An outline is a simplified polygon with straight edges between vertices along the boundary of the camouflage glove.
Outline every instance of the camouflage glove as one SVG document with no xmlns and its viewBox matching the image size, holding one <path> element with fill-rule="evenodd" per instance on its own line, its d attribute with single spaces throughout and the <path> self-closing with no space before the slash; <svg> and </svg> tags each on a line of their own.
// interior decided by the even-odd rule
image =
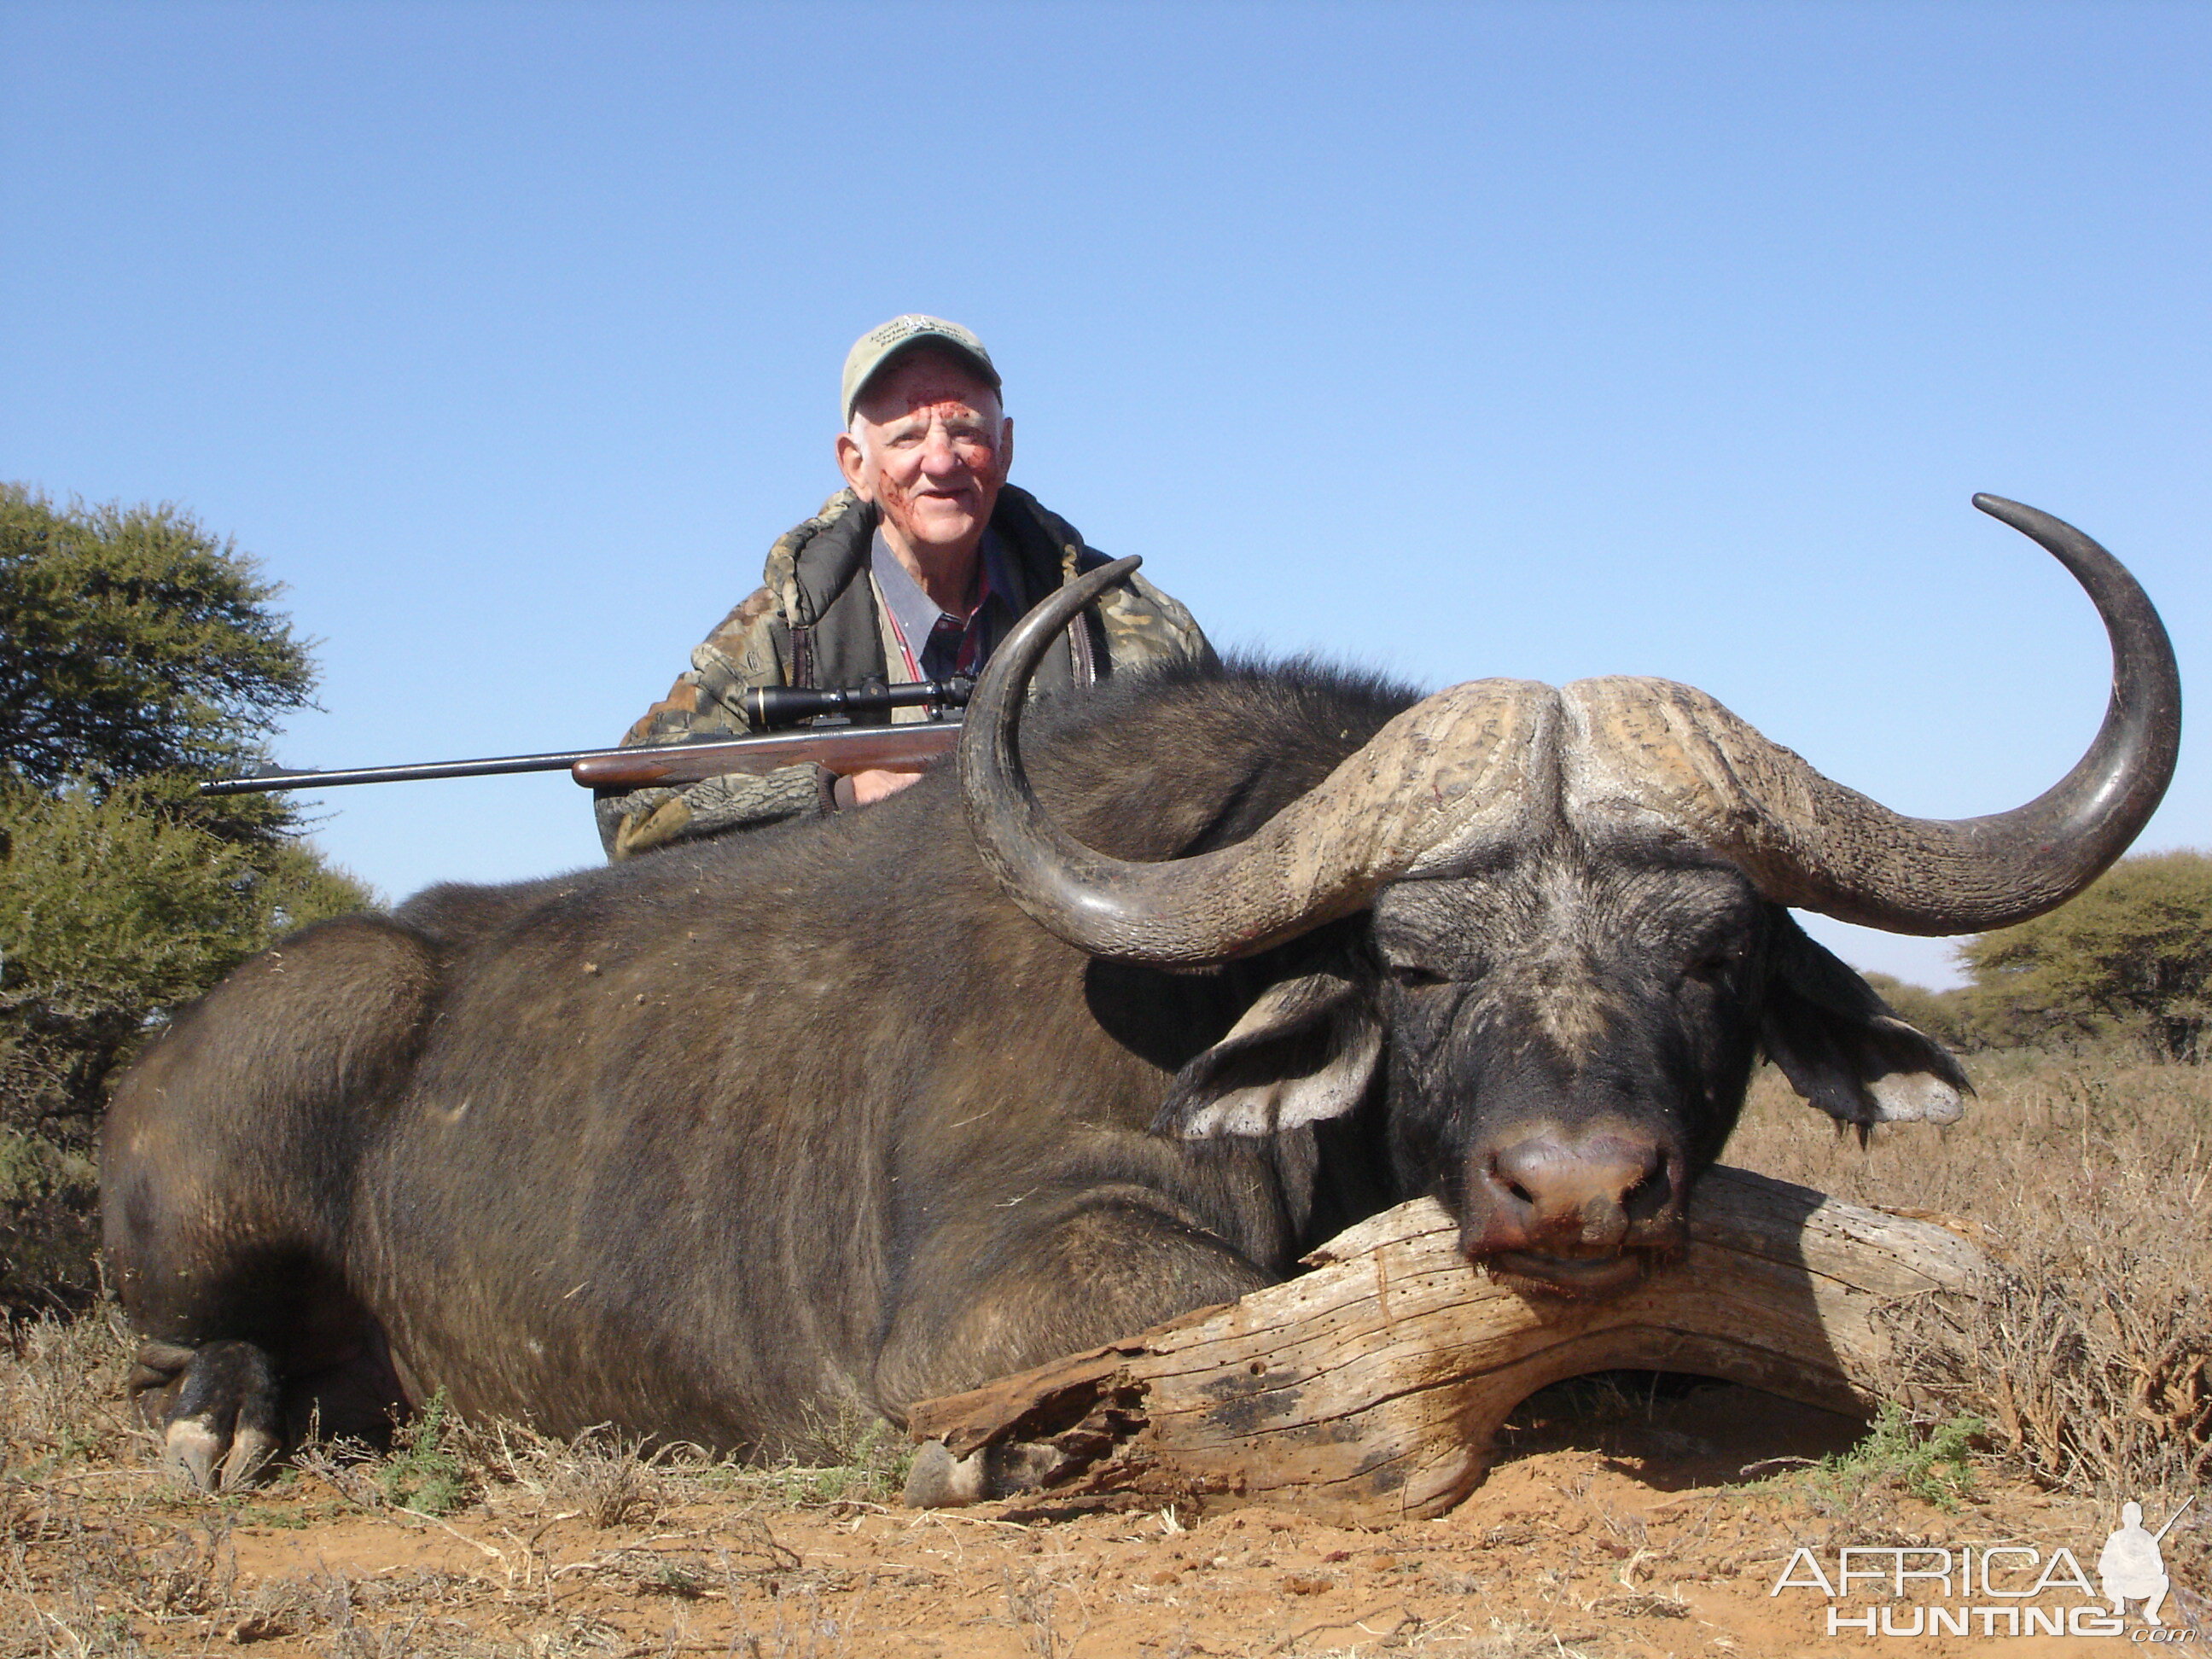
<svg viewBox="0 0 2212 1659">
<path fill-rule="evenodd" d="M 734 774 L 704 780 L 682 787 L 652 787 L 602 798 L 596 805 L 602 840 L 611 860 L 617 861 L 672 845 L 737 830 L 757 829 L 782 821 L 835 810 L 833 774 L 815 764 L 801 764 L 757 775 Z"/>
</svg>

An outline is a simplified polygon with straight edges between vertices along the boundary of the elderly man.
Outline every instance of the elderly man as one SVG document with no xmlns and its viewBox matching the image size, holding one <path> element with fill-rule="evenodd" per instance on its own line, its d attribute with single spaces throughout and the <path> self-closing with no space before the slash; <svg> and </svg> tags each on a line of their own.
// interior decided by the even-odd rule
<svg viewBox="0 0 2212 1659">
<path fill-rule="evenodd" d="M 965 328 L 934 317 L 906 314 L 864 334 L 848 354 L 842 386 L 846 428 L 835 441 L 846 487 L 770 549 L 762 586 L 729 614 L 691 654 L 692 666 L 623 738 L 626 746 L 745 734 L 750 728 L 739 702 L 746 689 L 769 684 L 831 689 L 974 674 L 1018 617 L 1051 591 L 1104 560 L 1072 527 L 1007 480 L 1013 425 L 1002 411 L 1000 376 L 981 341 Z M 602 839 L 614 860 L 690 839 L 867 805 L 914 781 L 916 770 L 872 770 L 839 778 L 812 764 L 755 776 L 729 775 L 680 788 L 653 787 L 603 797 L 598 804 Z M 1212 655 L 1202 633 L 1182 605 L 1139 578 L 1105 596 L 1054 643 L 1036 679 L 1045 691 L 1089 684 L 1113 670 Z M 927 718 L 921 710 L 902 710 L 895 718 Z"/>
</svg>

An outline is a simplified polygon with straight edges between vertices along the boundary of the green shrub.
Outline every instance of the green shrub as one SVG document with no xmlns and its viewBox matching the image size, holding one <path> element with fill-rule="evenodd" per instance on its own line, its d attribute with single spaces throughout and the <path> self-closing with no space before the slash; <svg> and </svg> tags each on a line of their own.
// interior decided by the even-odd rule
<svg viewBox="0 0 2212 1659">
<path fill-rule="evenodd" d="M 0 485 L 0 1315 L 81 1304 L 94 1292 L 96 1130 L 113 1073 L 169 1012 L 291 927 L 367 906 L 372 896 L 305 844 L 292 805 L 276 797 L 199 798 L 196 781 L 214 772 L 251 769 L 280 714 L 305 704 L 313 678 L 307 647 L 270 605 L 278 590 L 260 580 L 252 563 L 171 508 L 58 508 L 21 487 Z"/>
<path fill-rule="evenodd" d="M 1933 1425 L 1916 1422 L 1893 1402 L 1883 1406 L 1863 1440 L 1846 1452 L 1828 1455 L 1806 1474 L 1814 1488 L 1833 1496 L 1844 1495 L 1875 1483 L 1888 1482 L 1937 1507 L 1951 1510 L 1973 1488 L 1970 1459 L 1972 1443 L 1989 1431 L 1982 1419 L 1965 1414 Z"/>
<path fill-rule="evenodd" d="M 377 1485 L 386 1500 L 396 1507 L 436 1517 L 452 1512 L 465 1497 L 466 1483 L 461 1459 L 447 1443 L 451 1426 L 446 1395 L 442 1388 L 400 1432 L 398 1443 L 376 1470 Z"/>
<path fill-rule="evenodd" d="M 2212 854 L 2178 851 L 2124 859 L 2078 898 L 2027 924 L 1978 936 L 1961 952 L 1975 980 L 1966 1002 L 1977 1025 L 2001 1040 L 2020 1041 L 2118 1036 L 2140 1043 L 2153 1057 L 2166 1062 L 2203 1060 L 2207 1019 L 2212 1017 Z"/>
</svg>

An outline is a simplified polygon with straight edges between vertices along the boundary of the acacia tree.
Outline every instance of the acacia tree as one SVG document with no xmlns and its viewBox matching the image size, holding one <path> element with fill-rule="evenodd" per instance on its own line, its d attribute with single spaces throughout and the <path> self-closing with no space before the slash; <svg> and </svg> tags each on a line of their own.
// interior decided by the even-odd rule
<svg viewBox="0 0 2212 1659">
<path fill-rule="evenodd" d="M 0 1310 L 80 1299 L 92 1286 L 93 1145 L 112 1074 L 165 1015 L 289 927 L 364 906 L 371 896 L 309 848 L 290 803 L 269 796 L 200 799 L 192 787 L 201 776 L 254 765 L 283 714 L 307 704 L 313 678 L 308 644 L 295 636 L 252 562 L 173 508 L 58 507 L 25 487 L 0 484 Z"/>
<path fill-rule="evenodd" d="M 1987 1030 L 2014 1035 L 2123 1035 L 2140 1041 L 2161 1061 L 2197 1061 L 2204 1058 L 2206 1025 L 2212 1018 L 2212 854 L 2185 850 L 2124 859 L 2078 897 L 2047 915 L 1970 940 L 1960 953 L 1974 980 L 1970 997 L 1977 1023 Z"/>
</svg>

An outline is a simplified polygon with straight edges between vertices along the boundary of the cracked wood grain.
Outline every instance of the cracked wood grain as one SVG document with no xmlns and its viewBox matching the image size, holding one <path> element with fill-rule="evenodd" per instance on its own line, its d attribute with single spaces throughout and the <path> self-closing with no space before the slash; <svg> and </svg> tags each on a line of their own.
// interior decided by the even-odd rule
<svg viewBox="0 0 2212 1659">
<path fill-rule="evenodd" d="M 1370 1522 L 1441 1513 L 1480 1483 L 1502 1421 L 1530 1393 L 1567 1376 L 1623 1367 L 1712 1375 L 1832 1410 L 1867 1413 L 1895 1391 L 1884 1314 L 1919 1297 L 1975 1296 L 1990 1264 L 1962 1231 L 1929 1218 L 1858 1206 L 1748 1172 L 1718 1166 L 1703 1176 L 1692 1203 L 1690 1246 L 1629 1291 L 1601 1303 L 1528 1297 L 1498 1285 L 1458 1255 L 1456 1226 L 1433 1200 L 1416 1200 L 1359 1223 L 1311 1255 L 1311 1273 L 975 1390 L 910 1407 L 909 1432 L 944 1448 L 918 1459 L 908 1501 L 934 1505 L 1034 1488 L 1042 1498 L 1118 1493 L 1158 1500 L 1206 1496 L 1285 1504 L 1342 1520 Z"/>
</svg>

